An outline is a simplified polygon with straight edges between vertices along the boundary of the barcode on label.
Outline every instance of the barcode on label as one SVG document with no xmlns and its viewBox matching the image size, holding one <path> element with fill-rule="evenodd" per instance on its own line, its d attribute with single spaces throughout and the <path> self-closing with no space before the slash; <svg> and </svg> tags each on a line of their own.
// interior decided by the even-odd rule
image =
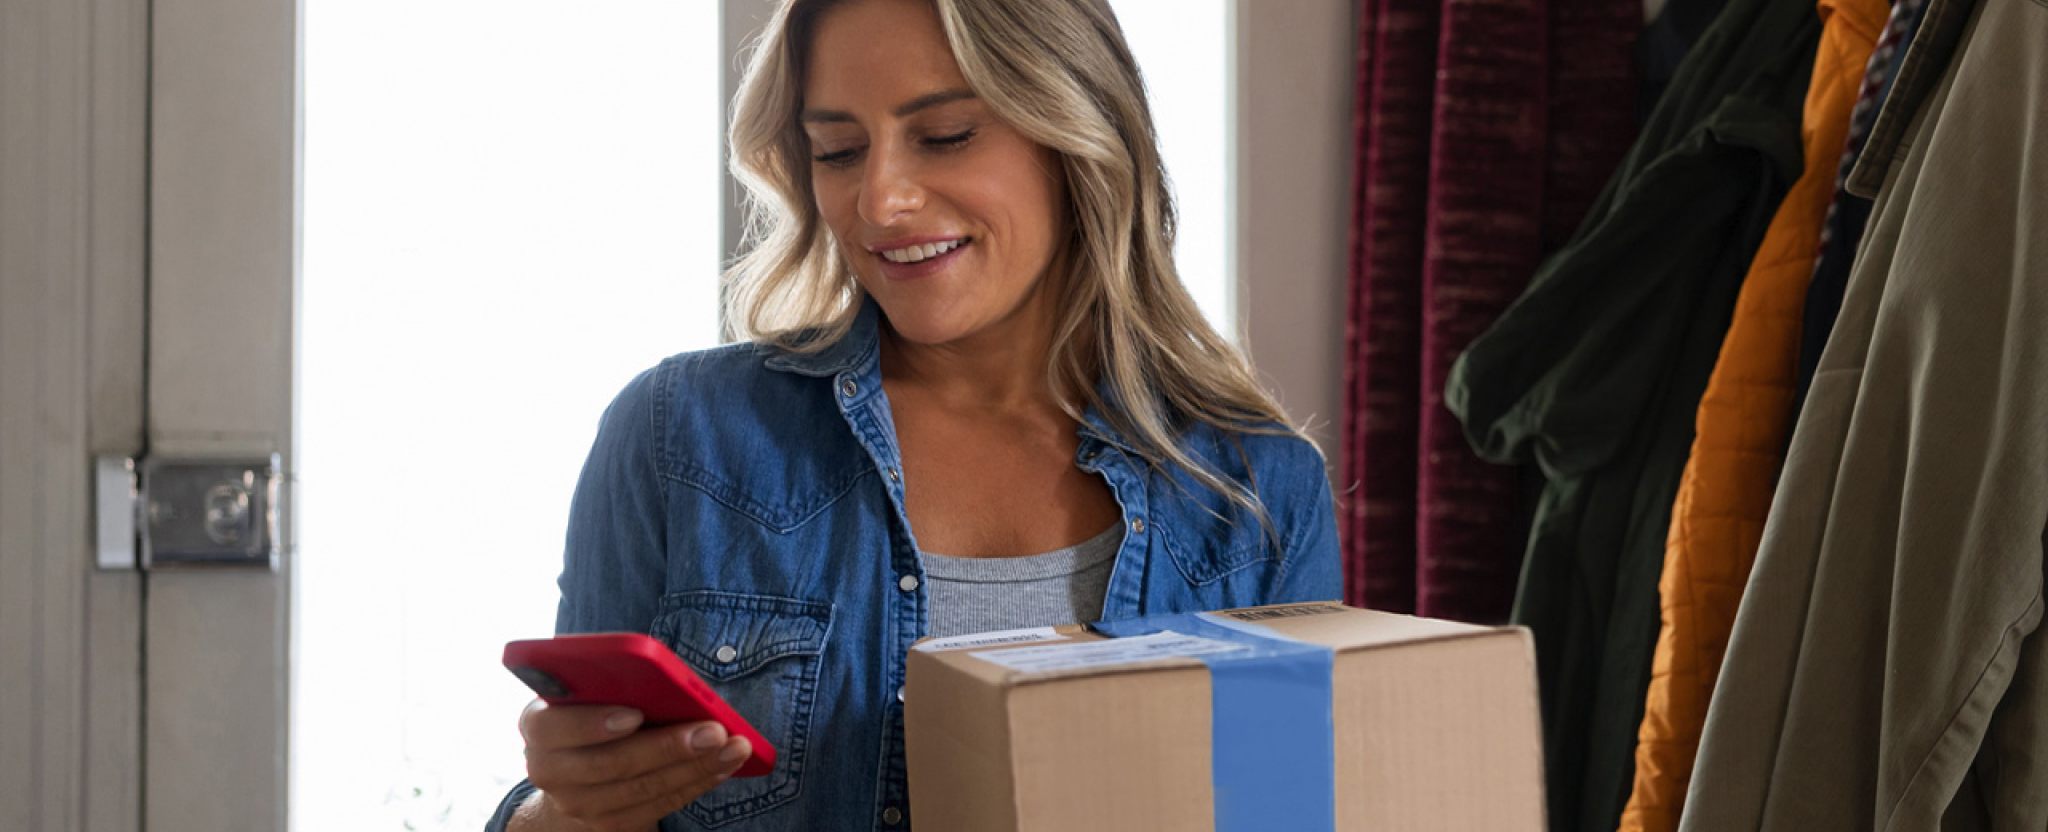
<svg viewBox="0 0 2048 832">
<path fill-rule="evenodd" d="M 1340 613 L 1349 609 L 1339 604 L 1313 604 L 1265 609 L 1253 609 L 1221 612 L 1216 614 L 1237 620 L 1250 622 L 1275 619 Z"/>
<path fill-rule="evenodd" d="M 1166 631 L 1148 635 L 1071 644 L 1028 647 L 970 653 L 974 658 L 1027 673 L 1060 671 L 1152 661 L 1168 658 L 1192 658 L 1250 650 L 1246 645 Z"/>
<path fill-rule="evenodd" d="M 1052 626 L 978 633 L 929 640 L 916 645 L 914 649 L 925 652 L 943 651 L 1024 643 L 1065 640 L 1065 636 L 1060 635 Z"/>
</svg>

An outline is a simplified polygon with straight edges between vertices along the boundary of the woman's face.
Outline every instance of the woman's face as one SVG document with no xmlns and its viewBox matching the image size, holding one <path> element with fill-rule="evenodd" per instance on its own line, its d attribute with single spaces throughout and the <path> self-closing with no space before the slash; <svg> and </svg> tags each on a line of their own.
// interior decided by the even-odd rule
<svg viewBox="0 0 2048 832">
<path fill-rule="evenodd" d="M 1017 319 L 1039 293 L 1065 229 L 1066 203 L 1058 156 L 1003 123 L 972 93 L 957 67 L 929 0 L 858 0 L 827 11 L 815 28 L 804 86 L 802 123 L 810 141 L 812 181 L 817 204 L 844 257 L 901 338 L 923 345 L 953 344 Z"/>
</svg>

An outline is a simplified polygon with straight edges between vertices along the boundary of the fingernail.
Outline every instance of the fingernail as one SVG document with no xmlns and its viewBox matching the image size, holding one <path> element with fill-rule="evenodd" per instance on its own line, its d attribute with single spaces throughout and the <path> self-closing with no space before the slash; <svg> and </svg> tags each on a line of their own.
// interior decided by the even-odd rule
<svg viewBox="0 0 2048 832">
<path fill-rule="evenodd" d="M 707 751 L 718 746 L 723 740 L 718 734 L 718 729 L 712 725 L 703 725 L 694 730 L 690 738 L 690 747 L 698 751 Z"/>
<path fill-rule="evenodd" d="M 737 762 L 749 755 L 750 751 L 749 744 L 743 739 L 736 738 L 727 744 L 720 753 L 718 758 L 722 763 L 731 764 Z"/>
<path fill-rule="evenodd" d="M 620 733 L 634 729 L 641 723 L 642 717 L 638 712 L 630 710 L 621 710 L 614 712 L 608 716 L 605 722 L 605 728 L 614 733 Z"/>
</svg>

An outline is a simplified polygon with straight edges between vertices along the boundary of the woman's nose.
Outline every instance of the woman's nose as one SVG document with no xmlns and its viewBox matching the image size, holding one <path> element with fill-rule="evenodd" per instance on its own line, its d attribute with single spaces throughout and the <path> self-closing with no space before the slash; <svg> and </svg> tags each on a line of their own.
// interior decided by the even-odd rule
<svg viewBox="0 0 2048 832">
<path fill-rule="evenodd" d="M 922 205 L 925 191 L 916 179 L 914 165 L 893 147 L 885 148 L 878 144 L 871 145 L 864 172 L 859 207 L 863 219 L 874 226 L 887 226 L 905 214 L 916 212 Z"/>
</svg>

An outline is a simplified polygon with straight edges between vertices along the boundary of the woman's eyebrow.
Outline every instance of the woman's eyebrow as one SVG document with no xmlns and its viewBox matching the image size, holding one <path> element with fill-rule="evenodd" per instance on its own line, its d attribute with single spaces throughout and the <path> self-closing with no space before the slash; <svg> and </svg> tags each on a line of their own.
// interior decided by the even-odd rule
<svg viewBox="0 0 2048 832">
<path fill-rule="evenodd" d="M 896 118 L 903 118 L 922 110 L 951 102 L 976 98 L 974 91 L 964 89 L 954 89 L 923 94 L 897 107 L 891 112 Z M 805 109 L 800 116 L 800 123 L 820 123 L 853 122 L 855 117 L 844 111 Z"/>
</svg>

